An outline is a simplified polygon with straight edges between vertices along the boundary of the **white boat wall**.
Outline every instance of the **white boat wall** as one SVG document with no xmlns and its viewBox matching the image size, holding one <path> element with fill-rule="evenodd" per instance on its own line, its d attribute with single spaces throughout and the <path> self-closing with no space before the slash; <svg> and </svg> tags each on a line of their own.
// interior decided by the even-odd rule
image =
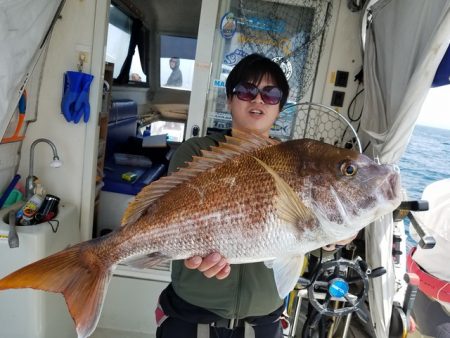
<svg viewBox="0 0 450 338">
<path fill-rule="evenodd" d="M 4 136 L 9 124 L 13 124 L 18 103 L 24 87 L 27 91 L 27 108 L 25 118 L 24 139 L 0 144 L 0 192 L 4 191 L 15 174 L 21 174 L 23 184 L 29 172 L 31 143 L 38 138 L 50 139 L 56 146 L 63 165 L 59 168 L 50 168 L 51 151 L 43 146 L 37 146 L 34 158 L 34 171 L 48 192 L 75 206 L 76 222 L 80 228 L 81 240 L 92 239 L 96 194 L 97 159 L 99 154 L 99 128 L 103 89 L 110 4 L 110 0 L 0 0 L 0 132 Z M 342 113 L 347 112 L 359 85 L 353 78 L 364 68 L 364 105 L 359 133 L 366 154 L 384 163 L 397 163 L 406 148 L 422 105 L 440 62 L 449 45 L 450 37 L 450 0 L 391 0 L 367 1 L 364 9 L 354 10 L 347 0 L 321 0 L 332 5 L 330 20 L 314 64 L 314 78 L 311 86 L 301 98 L 299 102 L 312 102 L 332 107 Z M 213 87 L 212 69 L 217 66 L 217 39 L 220 19 L 230 6 L 231 0 L 193 0 L 191 7 L 199 9 L 195 20 L 182 20 L 187 1 L 167 0 L 120 0 L 142 16 L 151 33 L 150 39 L 155 46 L 150 53 L 152 75 L 146 87 L 112 86 L 113 99 L 133 99 L 141 112 L 148 105 L 174 103 L 188 105 L 185 138 L 192 137 L 193 126 L 197 126 L 199 135 L 205 135 L 208 116 L 208 99 Z M 371 305 L 371 317 L 377 338 L 388 337 L 393 300 L 397 291 L 391 254 L 393 226 L 392 217 L 385 217 L 368 227 L 365 233 L 367 261 L 371 267 L 385 266 L 387 274 L 370 281 L 369 301 Z M 191 93 L 161 88 L 159 81 L 159 34 L 191 36 L 197 38 L 192 89 Z M 79 70 L 94 75 L 89 97 L 91 112 L 89 121 L 75 124 L 67 122 L 61 112 L 64 72 Z M 122 294 L 133 285 L 143 293 L 148 288 L 154 293 L 149 298 L 156 299 L 160 290 L 168 283 L 169 273 L 156 272 L 150 276 L 140 272 L 132 272 L 127 278 L 113 277 L 111 293 Z M 153 308 L 139 310 L 124 306 L 122 319 L 117 319 L 118 311 L 101 318 L 100 327 L 115 329 L 114 324 L 124 327 L 130 321 L 129 330 L 153 334 L 155 328 L 151 314 Z M 334 79 L 338 70 L 348 72 L 349 80 L 346 88 L 336 87 Z M 346 95 L 341 107 L 331 106 L 331 100 L 337 89 Z M 282 0 L 273 2 L 300 6 L 312 3 L 305 0 Z M 364 46 L 360 36 L 365 35 Z M 145 282 L 154 283 L 149 288 Z"/>
</svg>

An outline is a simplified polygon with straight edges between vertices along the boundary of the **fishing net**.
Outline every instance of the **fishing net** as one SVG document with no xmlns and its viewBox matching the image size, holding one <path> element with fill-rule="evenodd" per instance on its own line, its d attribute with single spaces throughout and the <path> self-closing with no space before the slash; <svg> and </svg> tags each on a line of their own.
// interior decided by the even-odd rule
<svg viewBox="0 0 450 338">
<path fill-rule="evenodd" d="M 224 83 L 231 69 L 245 56 L 254 53 L 259 53 L 277 62 L 283 70 L 289 83 L 290 89 L 288 103 L 294 104 L 304 101 L 310 101 L 313 85 L 315 80 L 322 47 L 330 21 L 332 10 L 332 3 L 328 0 L 231 0 L 229 5 L 221 9 L 221 18 L 219 25 L 220 34 L 216 35 L 215 48 L 222 58 L 221 68 L 214 73 L 215 79 L 210 94 L 208 110 L 208 126 L 212 128 L 226 129 L 231 127 L 231 117 L 227 109 Z M 295 122 L 295 112 L 291 110 L 283 111 L 271 131 L 271 135 L 283 139 L 291 138 Z"/>
<path fill-rule="evenodd" d="M 292 133 L 292 138 L 297 139 L 306 138 L 318 140 L 336 146 L 349 149 L 353 149 L 361 153 L 362 151 L 361 143 L 355 130 L 349 121 L 339 113 L 333 109 L 324 105 L 312 103 L 301 103 L 286 107 L 286 111 L 292 109 L 295 113 L 296 118 Z"/>
<path fill-rule="evenodd" d="M 291 90 L 290 101 L 299 102 L 311 87 L 315 77 L 317 64 L 320 57 L 321 47 L 330 19 L 332 8 L 331 2 L 326 0 L 308 0 L 304 1 L 292 0 L 269 1 L 251 0 L 239 0 L 236 9 L 236 18 L 239 35 L 238 40 L 241 44 L 242 51 L 246 54 L 255 53 L 263 54 L 277 62 L 286 74 Z"/>
</svg>

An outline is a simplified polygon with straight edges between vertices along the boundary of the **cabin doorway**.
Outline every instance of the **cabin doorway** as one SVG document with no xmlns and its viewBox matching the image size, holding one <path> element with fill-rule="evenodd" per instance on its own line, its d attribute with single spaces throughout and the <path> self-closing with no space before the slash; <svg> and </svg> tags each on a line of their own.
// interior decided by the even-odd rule
<svg viewBox="0 0 450 338">
<path fill-rule="evenodd" d="M 127 205 L 142 188 L 166 174 L 170 156 L 185 139 L 189 108 L 194 79 L 194 72 L 202 1 L 156 0 L 147 1 L 139 0 L 112 0 L 109 5 L 106 37 L 105 38 L 105 65 L 102 106 L 100 114 L 99 147 L 97 165 L 97 188 L 95 202 L 95 220 L 93 232 L 94 237 L 100 236 L 120 226 L 121 218 Z"/>
</svg>

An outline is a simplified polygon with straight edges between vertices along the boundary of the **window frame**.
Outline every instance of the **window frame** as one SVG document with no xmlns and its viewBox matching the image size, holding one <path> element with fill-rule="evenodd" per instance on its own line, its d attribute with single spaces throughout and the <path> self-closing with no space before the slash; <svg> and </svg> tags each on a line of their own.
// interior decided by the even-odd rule
<svg viewBox="0 0 450 338">
<path fill-rule="evenodd" d="M 183 38 L 195 40 L 195 46 L 193 59 L 189 59 L 194 62 L 194 65 L 191 77 L 191 82 L 194 76 L 195 68 L 196 55 L 198 44 L 198 36 L 185 35 L 174 32 L 168 32 L 162 31 L 157 33 L 157 37 L 158 49 L 156 57 L 157 61 L 158 76 L 154 78 L 158 88 L 166 92 L 166 90 L 175 92 L 191 94 L 192 90 L 192 85 L 190 89 L 183 88 L 179 88 L 168 86 L 164 86 L 161 82 L 161 58 L 163 58 L 162 53 L 162 37 L 165 36 L 170 37 Z M 170 57 L 175 56 L 174 54 Z"/>
<path fill-rule="evenodd" d="M 146 66 L 142 64 L 142 58 L 140 57 L 140 65 L 143 72 L 146 76 L 146 81 L 134 81 L 130 79 L 131 75 L 131 65 L 128 76 L 128 81 L 126 82 L 119 81 L 118 78 L 121 73 L 126 60 L 126 58 L 120 66 L 119 73 L 118 77 L 113 77 L 113 86 L 117 87 L 118 86 L 149 89 L 151 86 L 151 82 L 150 78 L 152 75 L 152 68 L 150 64 L 150 52 L 149 54 L 150 46 L 150 30 L 148 26 L 135 14 L 134 14 L 124 6 L 121 2 L 112 0 L 111 1 L 110 5 L 114 7 L 129 18 L 133 24 L 138 19 L 141 23 L 144 31 L 143 36 L 144 47 L 143 48 L 146 55 L 144 55 L 144 61 L 146 64 Z M 110 17 L 108 20 L 108 36 L 109 34 L 109 28 L 111 24 Z M 128 46 L 126 46 L 127 51 L 129 47 L 131 42 L 131 38 L 132 30 L 130 33 L 130 40 Z M 135 49 L 136 54 L 136 50 L 140 53 L 138 44 L 136 44 Z M 117 63 L 114 63 L 115 70 L 118 66 L 119 67 Z M 147 74 L 144 73 L 144 68 L 147 68 Z M 107 52 L 107 45 L 106 50 Z"/>
</svg>

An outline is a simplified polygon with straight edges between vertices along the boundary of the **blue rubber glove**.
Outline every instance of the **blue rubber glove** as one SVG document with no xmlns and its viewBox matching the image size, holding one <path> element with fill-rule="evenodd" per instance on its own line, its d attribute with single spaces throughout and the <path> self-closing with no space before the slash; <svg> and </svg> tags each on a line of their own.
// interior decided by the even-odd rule
<svg viewBox="0 0 450 338">
<path fill-rule="evenodd" d="M 93 75 L 82 73 L 83 75 L 81 83 L 81 91 L 75 103 L 75 115 L 73 115 L 73 122 L 78 123 L 83 115 L 83 120 L 86 124 L 88 122 L 90 115 L 89 93 L 90 87 L 93 79 Z"/>
<path fill-rule="evenodd" d="M 75 103 L 79 95 L 80 90 L 80 86 L 82 78 L 82 73 L 78 72 L 69 71 L 64 74 L 64 84 L 63 95 L 61 103 L 61 110 L 65 118 L 69 122 L 73 121 Z"/>
<path fill-rule="evenodd" d="M 92 75 L 83 73 L 81 72 L 69 71 L 64 74 L 64 90 L 61 105 L 61 110 L 66 120 L 70 122 L 78 123 L 82 116 L 84 115 L 84 121 L 87 122 L 89 118 L 90 111 L 89 100 L 89 90 L 93 77 Z"/>
</svg>

